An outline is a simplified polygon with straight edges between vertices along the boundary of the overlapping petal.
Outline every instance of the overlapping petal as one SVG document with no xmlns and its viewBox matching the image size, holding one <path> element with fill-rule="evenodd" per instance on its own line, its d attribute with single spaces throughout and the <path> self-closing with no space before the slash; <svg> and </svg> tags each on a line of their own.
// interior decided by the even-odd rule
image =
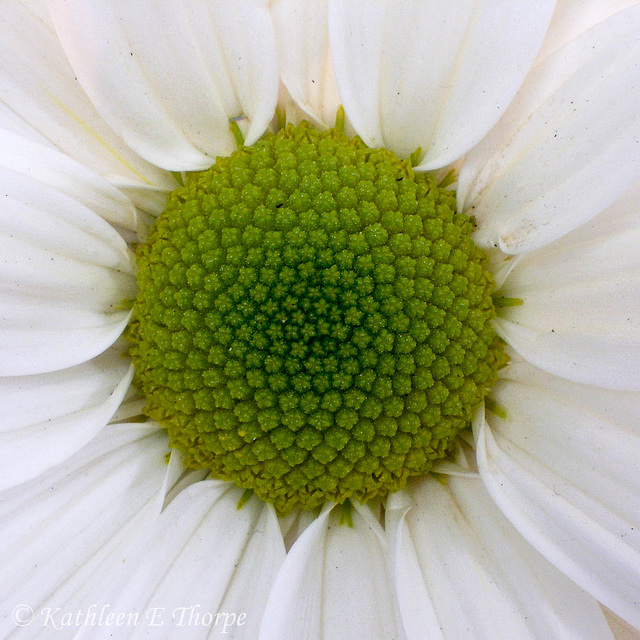
<svg viewBox="0 0 640 640">
<path fill-rule="evenodd" d="M 162 514 L 148 538 L 127 563 L 110 576 L 111 588 L 110 600 L 115 611 L 127 611 L 138 615 L 139 625 L 122 631 L 124 637 L 164 638 L 178 635 L 182 638 L 233 638 L 255 640 L 270 587 L 285 556 L 284 544 L 273 508 L 253 498 L 239 510 L 237 504 L 243 492 L 229 483 L 211 480 L 198 482 L 181 491 Z M 112 629 L 84 629 L 84 637 L 93 638 L 111 637 Z"/>
<path fill-rule="evenodd" d="M 80 82 L 104 118 L 137 153 L 158 166 L 172 170 L 192 170 L 209 168 L 217 155 L 229 155 L 237 146 L 228 126 L 230 117 L 247 119 L 246 144 L 253 144 L 263 133 L 273 117 L 277 100 L 278 78 L 274 35 L 265 0 L 202 0 L 185 3 L 159 3 L 148 0 L 115 5 L 107 0 L 93 2 L 52 0 L 49 4 L 58 35 Z"/>
<path fill-rule="evenodd" d="M 103 178 L 83 165 L 57 150 L 5 129 L 0 129 L 0 167 L 24 174 L 73 198 L 101 216 L 109 222 L 123 229 L 135 231 L 137 227 L 135 207 L 127 197 Z"/>
<path fill-rule="evenodd" d="M 358 507 L 353 513 L 353 527 L 339 524 L 338 515 L 328 506 L 305 530 L 290 550 L 269 597 L 259 638 L 263 640 L 323 640 L 327 638 L 358 638 L 362 640 L 378 640 L 382 638 L 404 639 L 404 634 L 398 620 L 394 594 L 390 582 L 386 541 L 380 525 L 368 507 Z"/>
<path fill-rule="evenodd" d="M 506 114 L 486 138 L 469 153 L 459 174 L 458 207 L 476 216 L 479 226 L 475 239 L 481 246 L 498 247 L 505 253 L 518 254 L 543 246 L 587 221 L 621 197 L 640 176 L 640 41 L 637 36 L 640 25 L 640 4 L 617 13 L 570 41 L 545 59 L 532 70 Z"/>
<path fill-rule="evenodd" d="M 136 204 L 155 211 L 162 208 L 167 191 L 175 187 L 172 177 L 145 161 L 133 151 L 107 125 L 95 109 L 79 84 L 52 27 L 45 3 L 40 0 L 9 0 L 0 4 L 0 126 L 22 134 L 58 149 L 90 168 L 113 184 L 129 190 Z"/>
<path fill-rule="evenodd" d="M 316 125 L 324 127 L 334 126 L 337 110 L 341 103 L 335 79 L 329 46 L 328 21 L 328 1 L 310 2 L 304 0 L 278 0 L 272 6 L 281 79 L 295 102 Z"/>
<path fill-rule="evenodd" d="M 496 326 L 503 338 L 530 362 L 551 373 L 577 381 L 611 388 L 640 390 L 640 219 L 637 212 L 640 199 L 640 184 L 636 186 L 614 205 L 582 227 L 549 245 L 520 257 L 508 275 L 500 291 L 501 295 L 522 298 L 523 305 L 503 310 Z"/>
<path fill-rule="evenodd" d="M 26 175 L 0 167 L 0 191 L 3 197 L 0 212 L 0 375 L 27 375 L 54 371 L 86 362 L 105 350 L 117 340 L 127 323 L 129 312 L 119 308 L 125 299 L 133 298 L 136 292 L 131 256 L 123 239 L 109 224 L 78 201 Z"/>
<path fill-rule="evenodd" d="M 133 373 L 129 361 L 123 357 L 123 349 L 114 347 L 102 355 L 86 363 L 61 371 L 36 375 L 0 378 L 0 406 L 11 409 L 0 414 L 0 491 L 35 477 L 66 459 L 85 445 L 106 425 L 118 408 L 131 381 Z"/>
<path fill-rule="evenodd" d="M 421 640 L 426 637 L 435 640 L 572 640 L 576 638 L 595 640 L 611 640 L 609 629 L 597 602 L 571 582 L 528 545 L 493 503 L 478 477 L 450 477 L 445 485 L 433 480 L 421 481 L 405 494 L 394 494 L 387 505 L 387 529 L 395 559 L 395 581 L 408 640 Z"/>
<path fill-rule="evenodd" d="M 56 630 L 54 624 L 60 625 L 61 616 L 68 610 L 73 617 L 79 610 L 86 613 L 91 605 L 101 606 L 105 572 L 126 561 L 129 548 L 152 527 L 160 512 L 167 487 L 175 481 L 163 460 L 167 450 L 167 437 L 156 427 L 126 424 L 108 426 L 87 446 L 71 458 L 36 479 L 0 494 L 0 514 L 2 545 L 0 553 L 3 570 L 0 597 L 3 607 L 0 617 L 0 634 L 7 639 L 17 630 L 20 638 L 42 637 L 43 633 L 56 633 L 56 637 L 67 638 L 75 636 L 79 626 L 70 625 Z M 10 615 L 17 605 L 27 605 L 34 611 L 33 623 L 18 630 Z"/>
<path fill-rule="evenodd" d="M 477 431 L 477 458 L 482 479 L 495 502 L 525 538 L 570 578 L 621 617 L 640 629 L 638 587 L 640 579 L 640 395 L 636 392 L 613 391 L 575 383 L 551 376 L 516 358 L 505 371 L 505 377 L 492 392 L 492 398 L 501 408 L 504 418 L 488 412 L 487 422 Z"/>
<path fill-rule="evenodd" d="M 401 157 L 408 157 L 419 146 L 423 151 L 420 169 L 436 169 L 447 165 L 459 158 L 483 137 L 502 115 L 525 77 L 541 44 L 553 10 L 554 2 L 550 0 L 534 3 L 520 1 L 470 0 L 459 2 L 423 2 L 419 0 L 363 0 L 347 3 L 329 1 L 329 25 L 331 52 L 342 103 L 356 131 L 370 147 L 388 147 Z"/>
<path fill-rule="evenodd" d="M 610 16 L 631 6 L 638 4 L 638 0 L 573 0 L 557 0 L 555 10 L 547 33 L 538 57 L 539 62 L 571 40 Z"/>
</svg>

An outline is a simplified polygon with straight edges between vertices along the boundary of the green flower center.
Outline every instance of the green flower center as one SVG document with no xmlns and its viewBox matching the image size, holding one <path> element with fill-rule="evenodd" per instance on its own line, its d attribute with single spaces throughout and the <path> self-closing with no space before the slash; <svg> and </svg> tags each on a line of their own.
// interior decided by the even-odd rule
<svg viewBox="0 0 640 640">
<path fill-rule="evenodd" d="M 311 509 L 327 501 L 369 500 L 403 488 L 410 477 L 428 474 L 435 462 L 455 455 L 457 434 L 470 425 L 474 411 L 494 384 L 506 357 L 490 323 L 495 314 L 487 256 L 472 242 L 473 220 L 456 212 L 455 193 L 438 187 L 431 176 L 417 173 L 387 150 L 373 149 L 335 129 L 320 133 L 305 123 L 265 135 L 256 145 L 219 159 L 209 170 L 188 175 L 185 186 L 175 190 L 138 253 L 140 291 L 128 333 L 138 386 L 147 397 L 146 413 L 167 428 L 171 445 L 181 452 L 188 467 L 209 469 L 213 475 L 251 490 L 283 514 L 295 508 Z"/>
</svg>

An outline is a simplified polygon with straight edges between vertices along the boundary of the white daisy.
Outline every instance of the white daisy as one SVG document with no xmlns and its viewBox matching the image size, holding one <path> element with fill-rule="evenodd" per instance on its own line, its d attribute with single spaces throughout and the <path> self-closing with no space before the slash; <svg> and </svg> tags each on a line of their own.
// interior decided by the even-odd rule
<svg viewBox="0 0 640 640">
<path fill-rule="evenodd" d="M 637 0 L 427 1 L 190 0 L 186 3 L 11 0 L 0 5 L 0 336 L 2 585 L 2 637 L 219 637 L 274 639 L 520 638 L 605 640 L 640 637 L 640 225 L 640 5 Z M 332 127 L 340 104 L 346 114 L 346 132 L 415 162 L 415 171 L 454 182 L 459 212 L 476 217 L 475 244 L 489 254 L 498 313 L 493 325 L 511 359 L 459 441 L 459 458 L 440 463 L 438 476 L 411 477 L 405 488 L 361 504 L 354 498 L 349 527 L 347 509 L 327 500 L 321 509 L 277 515 L 274 506 L 203 470 L 186 469 L 162 426 L 143 417 L 147 402 L 136 385 L 124 333 L 132 315 L 125 302 L 137 296 L 135 244 L 143 240 L 186 172 L 202 171 L 236 150 L 238 134 L 249 148 L 277 128 L 276 107 L 295 125 L 305 118 L 321 131 Z"/>
</svg>

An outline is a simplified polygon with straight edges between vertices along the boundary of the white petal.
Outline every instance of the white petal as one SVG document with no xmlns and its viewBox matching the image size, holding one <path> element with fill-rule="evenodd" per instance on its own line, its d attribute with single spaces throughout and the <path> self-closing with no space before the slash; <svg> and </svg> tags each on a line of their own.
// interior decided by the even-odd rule
<svg viewBox="0 0 640 640">
<path fill-rule="evenodd" d="M 390 148 L 401 157 L 407 157 L 419 146 L 424 151 L 420 169 L 434 169 L 446 166 L 464 154 L 484 136 L 500 117 L 515 94 L 534 60 L 550 20 L 554 2 L 549 0 L 532 3 L 524 1 L 467 0 L 460 2 L 423 2 L 419 0 L 363 0 L 347 3 L 336 0 L 329 3 L 329 22 L 331 51 L 342 104 L 355 129 L 369 146 Z"/>
<path fill-rule="evenodd" d="M 304 510 L 292 511 L 286 516 L 280 518 L 279 521 L 285 544 L 285 549 L 289 550 L 304 531 L 316 518 L 315 512 Z"/>
<path fill-rule="evenodd" d="M 110 420 L 112 423 L 123 422 L 138 422 L 140 417 L 143 416 L 143 410 L 146 404 L 146 400 L 140 397 L 136 397 L 131 394 L 132 387 L 129 387 L 129 391 Z"/>
<path fill-rule="evenodd" d="M 0 615 L 0 635 L 7 638 L 16 628 L 10 617 L 13 607 L 24 603 L 33 609 L 35 618 L 31 626 L 20 628 L 20 637 L 42 637 L 43 631 L 53 633 L 51 625 L 45 627 L 47 608 L 76 611 L 101 602 L 104 572 L 111 566 L 127 561 L 127 549 L 152 526 L 159 514 L 164 496 L 167 471 L 164 461 L 168 442 L 162 431 L 142 425 L 119 425 L 107 427 L 86 447 L 71 458 L 37 479 L 0 494 L 0 517 L 3 544 L 0 553 L 3 571 L 0 593 L 3 609 Z M 59 638 L 75 634 L 77 626 L 64 629 Z"/>
<path fill-rule="evenodd" d="M 56 150 L 9 131 L 0 129 L 0 166 L 26 175 L 72 197 L 103 217 L 107 221 L 129 230 L 136 230 L 136 211 L 131 201 L 104 179 L 74 160 Z"/>
<path fill-rule="evenodd" d="M 478 472 L 460 464 L 447 461 L 442 461 L 435 464 L 432 473 L 450 476 L 478 477 Z"/>
<path fill-rule="evenodd" d="M 397 619 L 395 600 L 390 581 L 386 546 L 381 528 L 368 507 L 357 507 L 353 512 L 353 527 L 339 524 L 337 514 L 328 506 L 297 540 L 289 552 L 269 597 L 259 640 L 321 640 L 337 638 L 357 638 L 361 640 L 402 640 L 404 635 Z"/>
<path fill-rule="evenodd" d="M 166 185 L 161 188 L 147 185 L 132 185 L 115 178 L 109 181 L 122 192 L 142 211 L 138 211 L 138 231 L 140 226 L 141 213 L 148 212 L 155 216 L 160 215 L 164 210 L 166 206 L 168 192 L 178 188 L 178 184 L 172 174 L 168 174 L 172 177 L 170 182 L 168 179 Z"/>
<path fill-rule="evenodd" d="M 187 469 L 184 465 L 182 454 L 175 449 L 171 450 L 170 465 L 173 465 L 178 474 L 177 476 L 179 479 L 167 494 L 165 498 L 164 509 L 183 491 L 192 485 L 206 479 L 210 474 L 209 470 L 203 469 L 193 470 Z"/>
<path fill-rule="evenodd" d="M 210 167 L 217 155 L 227 155 L 237 148 L 229 127 L 229 119 L 244 116 L 250 121 L 245 142 L 250 145 L 260 137 L 273 117 L 277 100 L 278 84 L 275 45 L 270 18 L 265 2 L 253 0 L 194 1 L 185 4 L 144 1 L 114 4 L 107 0 L 92 2 L 51 0 L 50 7 L 57 32 L 80 82 L 104 118 L 140 156 L 161 167 L 173 170 L 194 170 Z"/>
<path fill-rule="evenodd" d="M 477 431 L 477 456 L 481 477 L 496 503 L 526 539 L 570 578 L 617 614 L 635 626 L 640 626 L 638 595 L 640 591 L 640 393 L 607 390 L 569 382 L 546 374 L 523 361 L 514 360 L 504 373 L 507 379 L 499 381 L 491 396 L 505 412 L 506 420 L 487 413 L 490 426 L 485 423 Z"/>
<path fill-rule="evenodd" d="M 474 214 L 480 224 L 475 239 L 481 246 L 498 246 L 504 253 L 517 254 L 542 246 L 585 222 L 617 200 L 640 176 L 640 43 L 637 35 L 640 25 L 640 9 L 638 5 L 614 15 L 568 43 L 533 69 L 506 114 L 492 131 L 466 158 L 459 177 L 459 207 Z"/>
<path fill-rule="evenodd" d="M 405 496 L 394 494 L 387 505 L 387 527 L 394 552 L 398 595 L 408 640 L 421 640 L 426 637 L 443 640 L 570 640 L 577 638 L 611 640 L 609 630 L 597 602 L 576 586 L 529 546 L 493 504 L 479 478 L 449 477 L 446 486 L 432 480 L 420 482 Z"/>
<path fill-rule="evenodd" d="M 306 0 L 277 0 L 272 8 L 281 79 L 296 103 L 315 124 L 325 127 L 334 126 L 337 110 L 340 105 L 340 99 L 334 75 L 329 46 L 327 21 L 328 17 L 327 0 L 311 3 Z"/>
<path fill-rule="evenodd" d="M 496 325 L 501 336 L 524 357 L 537 366 L 554 374 L 577 381 L 611 388 L 640 390 L 640 219 L 638 215 L 639 185 L 614 205 L 587 224 L 546 247 L 520 257 L 506 279 L 499 294 L 523 299 L 523 305 L 504 309 Z"/>
<path fill-rule="evenodd" d="M 197 482 L 181 492 L 161 515 L 151 534 L 118 572 L 110 575 L 111 591 L 106 597 L 116 611 L 126 610 L 139 615 L 140 623 L 128 637 L 161 638 L 171 637 L 175 634 L 182 638 L 233 638 L 255 640 L 270 587 L 284 559 L 285 551 L 276 516 L 272 508 L 253 498 L 241 509 L 236 508 L 243 492 L 229 483 L 213 480 Z M 85 637 L 94 638 L 111 637 L 112 629 L 85 629 Z"/>
<path fill-rule="evenodd" d="M 29 177 L 0 167 L 0 195 L 3 205 L 0 211 L 0 375 L 26 375 L 66 368 L 89 360 L 105 350 L 118 338 L 126 324 L 129 312 L 116 309 L 124 300 L 135 296 L 135 279 L 132 272 L 131 257 L 124 241 L 104 220 L 77 201 Z"/>
<path fill-rule="evenodd" d="M 538 56 L 538 62 L 548 56 L 571 40 L 610 16 L 628 7 L 638 4 L 638 0 L 608 0 L 604 2 L 600 0 L 558 0 L 555 9 L 550 26 Z"/>
<path fill-rule="evenodd" d="M 149 164 L 127 147 L 123 140 L 112 131 L 98 114 L 81 87 L 54 32 L 43 2 L 33 0 L 29 2 L 0 2 L 0 125 L 61 150 L 113 183 L 125 187 L 143 186 L 164 192 L 175 187 L 171 176 Z"/>
<path fill-rule="evenodd" d="M 0 491 L 33 478 L 66 459 L 90 441 L 101 428 L 105 426 L 117 409 L 132 379 L 133 372 L 129 361 L 123 357 L 122 348 L 113 348 L 90 362 L 58 372 L 37 375 L 0 378 L 0 404 L 5 412 L 0 417 Z"/>
</svg>

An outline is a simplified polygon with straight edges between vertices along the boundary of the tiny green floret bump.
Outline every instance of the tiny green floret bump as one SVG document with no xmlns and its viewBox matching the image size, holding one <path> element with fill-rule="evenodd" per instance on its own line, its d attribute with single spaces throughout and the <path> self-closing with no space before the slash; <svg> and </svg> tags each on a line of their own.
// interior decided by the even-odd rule
<svg viewBox="0 0 640 640">
<path fill-rule="evenodd" d="M 139 293 L 128 332 L 137 385 L 146 397 L 146 414 L 167 428 L 171 446 L 182 452 L 187 467 L 209 469 L 214 477 L 229 480 L 273 505 L 281 515 L 296 508 L 313 509 L 326 502 L 368 501 L 403 488 L 409 478 L 429 474 L 434 464 L 455 454 L 457 433 L 469 427 L 474 411 L 494 384 L 507 358 L 490 322 L 495 316 L 492 281 L 486 256 L 472 241 L 473 220 L 456 211 L 455 195 L 386 150 L 369 148 L 358 138 L 350 138 L 338 127 L 322 133 L 305 124 L 286 127 L 218 161 L 209 170 L 186 175 L 185 184 L 169 196 L 166 210 L 153 225 L 148 240 L 137 250 Z"/>
</svg>

